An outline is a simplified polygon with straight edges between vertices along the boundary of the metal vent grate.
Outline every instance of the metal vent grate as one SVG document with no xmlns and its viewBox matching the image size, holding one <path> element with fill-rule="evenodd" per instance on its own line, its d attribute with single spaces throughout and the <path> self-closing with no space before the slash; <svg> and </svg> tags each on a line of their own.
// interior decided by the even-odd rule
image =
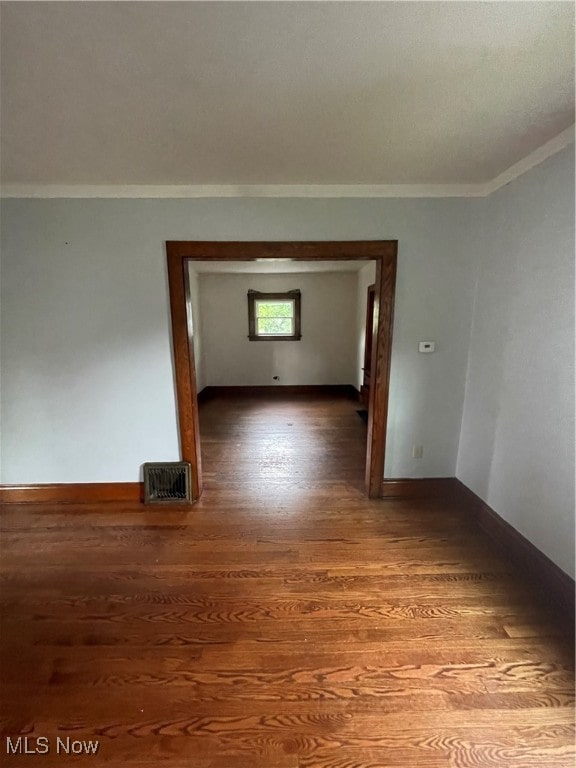
<svg viewBox="0 0 576 768">
<path fill-rule="evenodd" d="M 174 503 L 191 502 L 190 464 L 186 462 L 166 462 L 162 463 L 147 463 L 143 464 L 144 480 L 144 503 Z"/>
</svg>

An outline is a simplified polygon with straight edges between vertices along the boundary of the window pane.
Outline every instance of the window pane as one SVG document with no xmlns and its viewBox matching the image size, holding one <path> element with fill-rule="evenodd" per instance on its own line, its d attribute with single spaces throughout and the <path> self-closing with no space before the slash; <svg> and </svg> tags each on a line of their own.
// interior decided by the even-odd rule
<svg viewBox="0 0 576 768">
<path fill-rule="evenodd" d="M 265 317 L 261 317 L 257 319 L 257 335 L 293 335 L 293 326 L 291 318 Z"/>
<path fill-rule="evenodd" d="M 293 317 L 294 305 L 293 301 L 256 301 L 256 316 L 260 318 L 269 317 L 285 317 L 289 318 Z"/>
</svg>

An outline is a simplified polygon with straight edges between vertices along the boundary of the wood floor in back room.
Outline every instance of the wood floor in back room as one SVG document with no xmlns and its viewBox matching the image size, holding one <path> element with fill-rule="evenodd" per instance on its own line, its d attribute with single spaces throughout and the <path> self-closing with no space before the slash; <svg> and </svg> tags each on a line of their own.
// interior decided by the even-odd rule
<svg viewBox="0 0 576 768">
<path fill-rule="evenodd" d="M 365 428 L 353 400 L 309 397 L 287 400 L 276 398 L 212 399 L 200 408 L 205 494 L 192 509 L 144 508 L 138 504 L 64 505 L 6 505 L 2 511 L 1 603 L 2 607 L 2 766 L 167 766 L 177 768 L 574 768 L 574 649 L 569 630 L 555 610 L 464 516 L 455 501 L 434 499 L 369 501 L 363 491 Z M 47 754 L 8 754 L 12 749 L 49 744 Z M 99 743 L 97 754 L 84 754 L 90 741 Z"/>
</svg>

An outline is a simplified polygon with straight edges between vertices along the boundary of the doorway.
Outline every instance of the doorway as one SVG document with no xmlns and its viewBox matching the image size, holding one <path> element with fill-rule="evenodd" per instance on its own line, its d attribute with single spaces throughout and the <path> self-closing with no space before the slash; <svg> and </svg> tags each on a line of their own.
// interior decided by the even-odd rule
<svg viewBox="0 0 576 768">
<path fill-rule="evenodd" d="M 202 476 L 199 421 L 191 314 L 191 303 L 187 261 L 262 261 L 266 260 L 311 261 L 374 260 L 376 265 L 370 375 L 371 382 L 368 406 L 368 434 L 367 438 L 365 486 L 369 498 L 379 498 L 382 494 L 388 402 L 397 252 L 397 241 L 291 242 L 228 242 L 168 241 L 167 246 L 168 273 L 181 457 L 191 464 L 193 500 L 197 500 L 202 492 Z"/>
</svg>

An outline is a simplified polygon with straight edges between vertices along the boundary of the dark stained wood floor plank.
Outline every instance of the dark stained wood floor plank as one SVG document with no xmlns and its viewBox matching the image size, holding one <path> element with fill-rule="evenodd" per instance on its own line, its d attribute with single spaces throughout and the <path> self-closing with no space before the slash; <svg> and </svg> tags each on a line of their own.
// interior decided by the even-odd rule
<svg viewBox="0 0 576 768">
<path fill-rule="evenodd" d="M 145 508 L 135 504 L 7 505 L 1 515 L 0 605 L 2 624 L 0 725 L 3 736 L 44 736 L 100 741 L 98 755 L 66 756 L 71 765 L 190 768 L 574 768 L 574 636 L 545 596 L 500 556 L 450 499 L 368 501 L 363 490 L 366 429 L 350 399 L 308 397 L 284 402 L 278 395 L 271 401 L 248 398 L 209 401 L 200 409 L 206 492 L 195 508 Z M 63 755 L 8 756 L 2 739 L 0 765 L 65 765 Z"/>
</svg>

